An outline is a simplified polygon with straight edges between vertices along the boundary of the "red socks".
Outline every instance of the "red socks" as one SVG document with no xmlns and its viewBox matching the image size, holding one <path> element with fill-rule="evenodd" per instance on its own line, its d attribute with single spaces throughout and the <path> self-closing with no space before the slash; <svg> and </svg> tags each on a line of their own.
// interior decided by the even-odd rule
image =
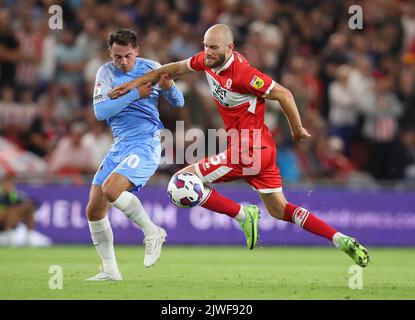
<svg viewBox="0 0 415 320">
<path fill-rule="evenodd" d="M 294 223 L 298 225 L 308 231 L 312 233 L 326 238 L 332 240 L 333 236 L 337 231 L 332 227 L 317 217 L 307 210 L 289 203 L 286 204 L 284 215 L 284 220 Z"/>
<path fill-rule="evenodd" d="M 286 204 L 284 215 L 284 220 L 294 223 L 312 233 L 326 238 L 332 240 L 333 236 L 337 231 L 332 227 L 317 217 L 307 210 L 289 203 Z M 233 218 L 240 212 L 241 205 L 230 199 L 222 195 L 213 189 L 210 189 L 209 193 L 204 201 L 199 205 L 212 211 L 227 215 Z"/>
<path fill-rule="evenodd" d="M 217 213 L 225 214 L 233 218 L 238 214 L 240 209 L 241 205 L 230 199 L 222 195 L 213 189 L 210 189 L 210 193 L 207 196 L 204 202 L 199 205 L 203 207 L 212 211 L 219 212 Z"/>
</svg>

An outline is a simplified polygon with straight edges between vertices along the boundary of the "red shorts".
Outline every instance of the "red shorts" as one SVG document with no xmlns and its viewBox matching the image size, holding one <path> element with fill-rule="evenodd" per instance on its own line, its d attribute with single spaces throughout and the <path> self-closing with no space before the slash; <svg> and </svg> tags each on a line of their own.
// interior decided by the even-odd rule
<svg viewBox="0 0 415 320">
<path fill-rule="evenodd" d="M 279 169 L 276 163 L 276 146 L 273 144 L 267 144 L 253 150 L 252 148 L 247 154 L 240 153 L 232 158 L 232 153 L 230 148 L 221 153 L 201 160 L 195 164 L 195 168 L 198 175 L 204 183 L 216 183 L 233 181 L 239 179 L 243 179 L 257 191 L 261 193 L 270 193 L 282 191 L 282 182 Z"/>
</svg>

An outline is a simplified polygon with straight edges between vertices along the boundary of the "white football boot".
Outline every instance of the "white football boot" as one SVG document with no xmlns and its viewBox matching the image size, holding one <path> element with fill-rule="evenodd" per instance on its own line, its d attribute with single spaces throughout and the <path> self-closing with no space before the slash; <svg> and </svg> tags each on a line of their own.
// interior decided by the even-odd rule
<svg viewBox="0 0 415 320">
<path fill-rule="evenodd" d="M 103 271 L 103 269 L 101 265 L 100 268 L 100 272 L 96 275 L 85 280 L 88 281 L 122 281 L 122 277 L 120 272 L 119 272 L 116 274 L 110 273 Z"/>
<path fill-rule="evenodd" d="M 150 267 L 156 263 L 160 256 L 163 243 L 167 240 L 166 239 L 167 235 L 165 230 L 163 228 L 159 227 L 158 228 L 158 232 L 154 234 L 149 235 L 145 237 L 143 242 L 145 246 L 144 266 L 146 267 Z"/>
</svg>

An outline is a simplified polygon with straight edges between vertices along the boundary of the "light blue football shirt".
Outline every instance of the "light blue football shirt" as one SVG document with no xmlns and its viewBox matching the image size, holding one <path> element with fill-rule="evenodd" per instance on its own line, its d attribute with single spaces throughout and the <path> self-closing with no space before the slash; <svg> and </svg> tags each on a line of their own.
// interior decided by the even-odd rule
<svg viewBox="0 0 415 320">
<path fill-rule="evenodd" d="M 145 140 L 150 138 L 164 126 L 159 117 L 158 100 L 161 93 L 173 107 L 183 107 L 184 103 L 183 95 L 174 84 L 167 90 L 163 91 L 157 84 L 153 86 L 150 96 L 141 100 L 137 89 L 132 90 L 127 94 L 116 99 L 110 99 L 108 94 L 111 89 L 123 83 L 128 82 L 151 71 L 160 67 L 158 62 L 142 58 L 137 58 L 136 63 L 133 69 L 126 73 L 117 68 L 111 61 L 101 66 L 97 73 L 94 91 L 93 102 L 95 114 L 98 120 L 106 120 L 112 131 L 115 145 L 119 143 L 126 142 L 133 140 L 140 141 Z"/>
</svg>

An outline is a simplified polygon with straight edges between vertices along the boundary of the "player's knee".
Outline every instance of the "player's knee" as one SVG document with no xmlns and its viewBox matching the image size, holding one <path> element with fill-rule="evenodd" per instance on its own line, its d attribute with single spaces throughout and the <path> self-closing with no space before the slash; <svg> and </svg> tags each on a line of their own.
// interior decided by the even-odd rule
<svg viewBox="0 0 415 320">
<path fill-rule="evenodd" d="M 104 185 L 102 190 L 105 197 L 108 201 L 112 203 L 116 201 L 122 192 L 121 190 L 121 192 L 117 190 L 116 190 L 109 185 Z"/>
<path fill-rule="evenodd" d="M 99 220 L 103 218 L 105 215 L 106 211 L 106 207 L 92 202 L 90 202 L 87 204 L 86 211 L 88 220 L 93 221 Z"/>
<path fill-rule="evenodd" d="M 88 202 L 87 206 L 86 207 L 86 213 L 89 220 L 92 220 L 89 218 L 93 217 L 95 209 L 93 205 L 92 206 L 91 202 Z"/>
</svg>

